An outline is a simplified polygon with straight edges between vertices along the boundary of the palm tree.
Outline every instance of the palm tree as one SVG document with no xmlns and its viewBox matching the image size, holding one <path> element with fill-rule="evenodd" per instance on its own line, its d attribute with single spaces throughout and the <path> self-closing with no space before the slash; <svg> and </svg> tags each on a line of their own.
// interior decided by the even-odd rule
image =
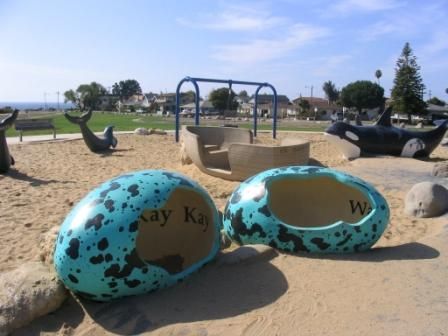
<svg viewBox="0 0 448 336">
<path fill-rule="evenodd" d="M 327 98 L 330 103 L 337 101 L 339 97 L 339 92 L 334 83 L 331 82 L 333 81 L 327 81 L 326 83 L 325 81 L 322 88 Z"/>
<path fill-rule="evenodd" d="M 380 78 L 382 75 L 382 71 L 379 69 L 375 71 L 375 77 L 377 78 L 378 82 L 379 85 L 380 83 Z"/>
</svg>

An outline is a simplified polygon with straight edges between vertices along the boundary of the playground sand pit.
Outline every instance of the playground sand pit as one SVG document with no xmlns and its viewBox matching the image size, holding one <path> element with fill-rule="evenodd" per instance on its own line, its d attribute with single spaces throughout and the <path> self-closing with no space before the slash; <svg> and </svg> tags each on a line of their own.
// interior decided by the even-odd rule
<svg viewBox="0 0 448 336">
<path fill-rule="evenodd" d="M 43 334 L 56 335 L 152 334 L 157 335 L 363 335 L 443 335 L 448 329 L 446 318 L 448 311 L 448 270 L 446 217 L 423 219 L 404 215 L 404 197 L 413 184 L 424 181 L 433 181 L 448 186 L 444 179 L 431 177 L 431 170 L 436 161 L 448 160 L 448 149 L 439 146 L 427 161 L 389 157 L 365 158 L 349 161 L 341 158 L 340 153 L 318 133 L 280 133 L 278 138 L 300 136 L 311 141 L 311 164 L 319 164 L 344 171 L 370 182 L 387 199 L 391 212 L 389 226 L 372 251 L 345 255 L 316 255 L 279 253 L 277 257 L 256 259 L 231 265 L 224 265 L 214 262 L 176 286 L 158 292 L 105 303 L 98 303 L 70 298 L 58 311 L 36 320 L 28 326 L 16 331 L 17 335 Z M 179 147 L 172 135 L 119 135 L 117 149 L 105 154 L 92 154 L 82 140 L 30 143 L 9 145 L 16 164 L 8 174 L 0 176 L 0 271 L 12 270 L 25 262 L 40 259 L 42 236 L 52 228 L 61 224 L 71 208 L 92 189 L 104 181 L 129 171 L 161 168 L 179 172 L 196 181 L 207 190 L 221 212 L 237 183 L 202 174 L 194 165 L 183 166 L 180 162 Z M 256 141 L 272 144 L 269 134 L 261 134 Z"/>
</svg>

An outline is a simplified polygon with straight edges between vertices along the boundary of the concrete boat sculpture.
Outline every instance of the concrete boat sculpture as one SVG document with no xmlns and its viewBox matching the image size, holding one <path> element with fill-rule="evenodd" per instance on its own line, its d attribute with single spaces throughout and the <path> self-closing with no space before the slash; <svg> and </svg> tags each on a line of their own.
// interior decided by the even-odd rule
<svg viewBox="0 0 448 336">
<path fill-rule="evenodd" d="M 225 208 L 223 223 L 226 234 L 239 244 L 264 244 L 289 252 L 299 252 L 340 253 L 368 250 L 381 236 L 389 221 L 389 210 L 386 200 L 369 184 L 353 176 L 327 168 L 308 166 L 292 166 L 268 170 L 258 174 L 241 183 L 231 196 Z"/>
<path fill-rule="evenodd" d="M 447 129 L 448 123 L 448 119 L 439 124 L 437 128 L 429 131 L 410 131 L 402 128 L 394 127 L 391 123 L 391 113 L 392 109 L 388 108 L 383 113 L 374 126 L 360 126 L 352 125 L 342 122 L 337 122 L 326 129 L 325 134 L 328 141 L 335 144 L 342 152 L 343 156 L 348 159 L 352 159 L 364 155 L 387 155 L 407 157 L 427 157 L 440 144 Z"/>
<path fill-rule="evenodd" d="M 80 201 L 67 216 L 60 229 L 56 244 L 54 258 L 55 268 L 60 278 L 69 289 L 83 297 L 97 301 L 106 301 L 125 296 L 149 292 L 175 284 L 214 258 L 219 250 L 220 244 L 220 217 L 212 199 L 204 189 L 195 182 L 180 174 L 162 170 L 145 170 L 125 174 L 107 181 L 93 190 Z"/>
<path fill-rule="evenodd" d="M 87 123 L 92 115 L 92 110 L 88 110 L 79 117 L 70 116 L 67 112 L 63 113 L 67 120 L 75 124 L 79 125 L 84 140 L 89 149 L 93 152 L 99 152 L 107 150 L 111 147 L 115 148 L 117 144 L 117 139 L 113 135 L 113 126 L 107 126 L 104 131 L 102 139 L 98 137 L 88 128 Z"/>
<path fill-rule="evenodd" d="M 2 120 L 0 122 L 0 173 L 5 173 L 9 171 L 11 165 L 14 165 L 15 162 L 13 157 L 10 155 L 6 139 L 6 130 L 14 123 L 18 116 L 19 110 L 14 110 L 12 113 Z"/>
</svg>

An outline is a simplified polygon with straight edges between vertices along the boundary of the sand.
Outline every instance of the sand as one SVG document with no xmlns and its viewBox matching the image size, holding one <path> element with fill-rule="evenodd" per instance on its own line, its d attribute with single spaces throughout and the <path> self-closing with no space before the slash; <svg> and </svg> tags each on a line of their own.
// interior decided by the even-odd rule
<svg viewBox="0 0 448 336">
<path fill-rule="evenodd" d="M 311 140 L 311 161 L 359 176 L 374 185 L 387 198 L 391 211 L 391 222 L 382 237 L 370 252 L 345 255 L 292 255 L 281 253 L 270 260 L 263 259 L 236 265 L 220 265 L 212 263 L 180 284 L 159 292 L 103 304 L 70 298 L 61 309 L 17 331 L 17 335 L 41 334 L 86 335 L 120 334 L 193 335 L 448 335 L 448 274 L 446 217 L 423 219 L 406 216 L 403 212 L 403 198 L 414 183 L 431 180 L 447 185 L 444 179 L 431 177 L 430 173 L 434 162 L 448 159 L 448 149 L 439 146 L 427 161 L 389 157 L 365 158 L 349 161 L 343 159 L 337 149 L 323 139 L 323 135 L 312 133 L 281 133 L 278 137 L 299 136 Z M 202 174 L 194 165 L 181 166 L 178 146 L 171 135 L 141 136 L 130 134 L 118 136 L 118 147 L 114 152 L 102 155 L 90 153 L 82 140 L 55 141 L 9 145 L 17 165 L 5 176 L 0 175 L 0 271 L 11 270 L 25 261 L 39 260 L 41 236 L 55 226 L 60 225 L 71 208 L 89 191 L 106 180 L 129 171 L 162 168 L 183 173 L 200 183 L 211 195 L 219 210 L 223 209 L 228 198 L 238 184 Z M 260 134 L 257 142 L 272 143 L 268 134 Z"/>
</svg>

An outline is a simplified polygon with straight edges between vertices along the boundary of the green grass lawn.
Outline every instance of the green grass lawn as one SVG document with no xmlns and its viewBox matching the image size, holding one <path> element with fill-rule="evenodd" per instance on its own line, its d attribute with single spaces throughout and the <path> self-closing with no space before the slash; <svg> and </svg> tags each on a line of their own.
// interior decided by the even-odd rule
<svg viewBox="0 0 448 336">
<path fill-rule="evenodd" d="M 115 131 L 132 131 L 139 127 L 150 128 L 156 128 L 166 130 L 175 130 L 175 117 L 151 116 L 129 115 L 95 112 L 88 123 L 89 128 L 95 132 L 103 131 L 106 126 L 113 125 Z M 61 114 L 52 113 L 54 114 L 46 114 L 31 116 L 34 118 L 51 118 L 56 129 L 56 134 L 76 133 L 80 132 L 79 126 L 71 123 Z M 328 125 L 309 122 L 284 122 L 279 120 L 277 124 L 277 130 L 292 131 L 315 131 L 319 132 L 324 131 Z M 200 119 L 200 125 L 221 125 L 235 122 L 227 120 Z M 258 120 L 258 130 L 272 130 L 272 121 L 264 121 Z M 25 135 L 52 134 L 52 130 L 41 130 L 37 131 L 29 131 L 22 133 Z M 237 121 L 238 126 L 244 128 L 253 128 L 252 120 L 250 121 Z M 6 136 L 18 136 L 19 132 L 15 131 L 14 126 L 6 131 Z M 190 118 L 180 118 L 181 125 L 194 123 L 194 119 Z"/>
</svg>

